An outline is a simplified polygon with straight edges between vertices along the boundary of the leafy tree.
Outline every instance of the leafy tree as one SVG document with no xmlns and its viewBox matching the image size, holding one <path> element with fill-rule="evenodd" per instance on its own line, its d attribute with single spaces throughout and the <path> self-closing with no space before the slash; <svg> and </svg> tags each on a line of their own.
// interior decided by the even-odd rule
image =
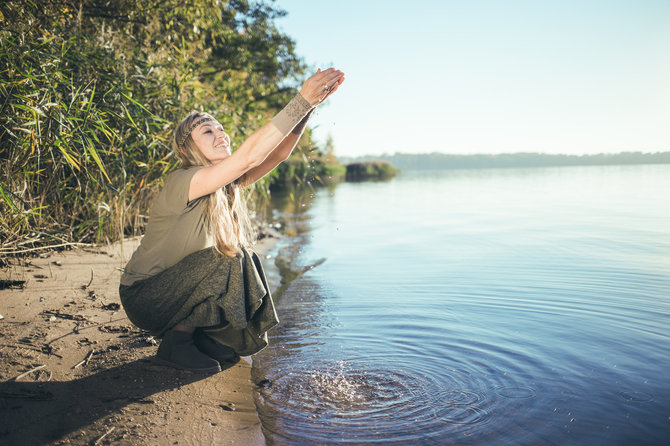
<svg viewBox="0 0 670 446">
<path fill-rule="evenodd" d="M 295 54 L 293 40 L 278 31 L 273 21 L 285 13 L 268 3 L 243 0 L 197 0 L 189 2 L 174 0 L 151 0 L 140 2 L 125 0 L 11 0 L 0 4 L 0 236 L 4 244 L 0 254 L 29 250 L 46 243 L 114 240 L 126 235 L 139 233 L 144 226 L 147 206 L 165 174 L 176 167 L 176 160 L 171 156 L 170 137 L 175 123 L 192 110 L 208 111 L 218 118 L 229 132 L 235 147 L 271 116 L 294 95 L 306 66 Z M 255 197 L 265 194 L 276 173 L 252 190 Z"/>
</svg>

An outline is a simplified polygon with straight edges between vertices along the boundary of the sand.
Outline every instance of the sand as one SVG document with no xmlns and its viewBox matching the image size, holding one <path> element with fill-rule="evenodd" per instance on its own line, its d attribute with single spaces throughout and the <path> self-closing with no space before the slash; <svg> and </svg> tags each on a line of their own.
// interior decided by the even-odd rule
<svg viewBox="0 0 670 446">
<path fill-rule="evenodd" d="M 135 239 L 111 246 L 79 249 L 24 259 L 2 270 L 0 276 L 4 288 L 0 291 L 0 444 L 125 444 L 188 445 L 215 444 L 260 445 L 265 443 L 253 400 L 250 359 L 246 358 L 223 372 L 208 376 L 174 369 L 156 364 L 153 359 L 157 346 L 156 340 L 130 323 L 120 305 L 118 290 L 120 271 L 139 242 Z M 256 250 L 263 257 L 277 239 L 269 236 L 261 242 Z M 267 270 L 271 261 L 263 261 Z"/>
</svg>

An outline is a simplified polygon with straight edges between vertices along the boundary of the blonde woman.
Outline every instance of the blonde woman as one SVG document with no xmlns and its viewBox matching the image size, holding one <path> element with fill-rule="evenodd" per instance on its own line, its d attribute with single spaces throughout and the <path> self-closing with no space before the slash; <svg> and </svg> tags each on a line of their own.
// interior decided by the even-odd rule
<svg viewBox="0 0 670 446">
<path fill-rule="evenodd" d="M 175 128 L 173 143 L 175 153 L 181 163 L 181 167 L 168 175 L 160 192 L 152 204 L 149 223 L 142 241 L 125 268 L 120 285 L 121 300 L 128 317 L 135 325 L 163 338 L 157 352 L 158 361 L 171 366 L 201 372 L 213 373 L 233 364 L 242 356 L 256 353 L 267 345 L 267 330 L 279 323 L 259 258 L 250 248 L 253 236 L 245 205 L 240 196 L 240 188 L 252 184 L 270 172 L 290 155 L 301 135 L 314 108 L 335 92 L 344 79 L 342 71 L 330 68 L 324 71 L 319 70 L 303 84 L 299 94 L 268 123 L 248 137 L 235 152 L 231 153 L 230 138 L 218 121 L 206 113 L 193 112 Z"/>
</svg>

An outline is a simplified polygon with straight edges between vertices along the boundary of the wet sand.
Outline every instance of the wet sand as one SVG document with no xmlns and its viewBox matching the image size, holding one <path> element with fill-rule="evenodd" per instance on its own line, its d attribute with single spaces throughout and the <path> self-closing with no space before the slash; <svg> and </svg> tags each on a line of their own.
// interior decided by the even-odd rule
<svg viewBox="0 0 670 446">
<path fill-rule="evenodd" d="M 161 366 L 152 361 L 158 344 L 148 333 L 133 326 L 120 306 L 118 291 L 120 271 L 138 244 L 137 238 L 113 246 L 79 249 L 26 259 L 1 270 L 0 317 L 0 444 L 214 444 L 259 445 L 265 444 L 253 399 L 250 358 L 244 358 L 237 364 L 218 374 L 207 376 Z M 277 237 L 265 237 L 256 248 L 262 259 L 277 241 Z M 264 260 L 266 270 L 271 267 L 270 261 Z"/>
</svg>

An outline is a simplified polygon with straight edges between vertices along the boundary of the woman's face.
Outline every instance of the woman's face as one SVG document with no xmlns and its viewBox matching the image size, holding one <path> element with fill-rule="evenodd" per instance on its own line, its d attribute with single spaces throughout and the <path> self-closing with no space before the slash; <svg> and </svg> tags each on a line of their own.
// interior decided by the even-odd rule
<svg viewBox="0 0 670 446">
<path fill-rule="evenodd" d="M 230 146 L 230 138 L 218 121 L 214 120 L 210 120 L 203 123 L 193 130 L 191 134 L 194 142 L 204 156 L 211 162 L 215 164 L 231 155 Z"/>
</svg>

